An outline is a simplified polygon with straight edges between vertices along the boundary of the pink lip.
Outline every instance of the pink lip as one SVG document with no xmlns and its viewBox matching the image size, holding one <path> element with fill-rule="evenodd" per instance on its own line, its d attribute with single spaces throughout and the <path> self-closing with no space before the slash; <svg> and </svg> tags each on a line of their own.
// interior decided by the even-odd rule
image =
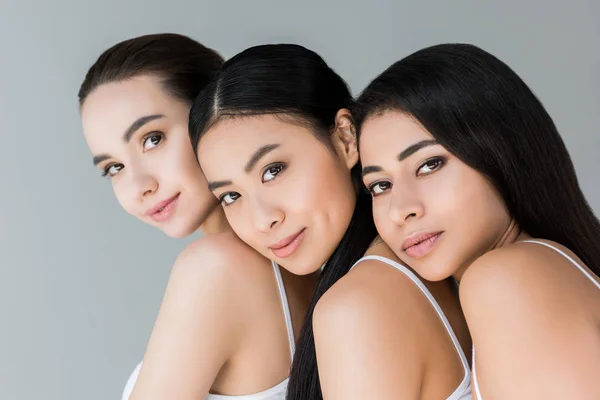
<svg viewBox="0 0 600 400">
<path fill-rule="evenodd" d="M 414 234 L 405 239 L 402 245 L 402 249 L 409 257 L 414 258 L 419 258 L 423 257 L 429 253 L 435 246 L 443 232 L 442 230 L 437 232 L 430 232 L 426 233 Z"/>
<path fill-rule="evenodd" d="M 305 227 L 298 232 L 283 239 L 269 246 L 274 255 L 279 258 L 284 258 L 288 257 L 294 253 L 296 249 L 300 246 L 304 237 Z"/>
<path fill-rule="evenodd" d="M 161 202 L 151 209 L 147 211 L 147 215 L 155 221 L 158 222 L 163 222 L 170 218 L 173 214 L 176 208 L 178 199 L 180 194 L 179 192 L 178 194 L 169 199 Z"/>
</svg>

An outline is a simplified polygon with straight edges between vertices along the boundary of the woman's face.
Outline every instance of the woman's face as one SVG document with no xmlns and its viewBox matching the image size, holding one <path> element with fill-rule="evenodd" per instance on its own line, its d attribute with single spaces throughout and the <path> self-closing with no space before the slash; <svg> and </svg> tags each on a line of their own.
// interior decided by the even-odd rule
<svg viewBox="0 0 600 400">
<path fill-rule="evenodd" d="M 500 242 L 510 228 L 511 220 L 502 198 L 492 184 L 481 174 L 467 165 L 436 142 L 434 137 L 410 116 L 396 111 L 387 111 L 367 119 L 363 125 L 360 140 L 361 159 L 363 166 L 363 182 L 373 195 L 373 210 L 375 223 L 382 238 L 400 259 L 412 267 L 424 278 L 431 281 L 438 281 L 454 275 L 458 280 L 470 263 Z"/>
<path fill-rule="evenodd" d="M 206 180 L 195 157 L 188 133 L 188 122 L 189 106 L 182 101 L 174 98 L 166 93 L 159 78 L 155 76 L 139 76 L 119 82 L 103 84 L 93 91 L 85 101 L 81 111 L 84 135 L 93 156 L 94 163 L 111 182 L 118 201 L 127 212 L 147 223 L 158 228 L 171 237 L 183 237 L 196 231 L 218 204 L 207 188 Z"/>
<path fill-rule="evenodd" d="M 324 138 L 334 144 L 330 148 L 302 123 L 276 115 L 250 116 L 220 120 L 201 138 L 198 148 L 198 158 L 213 193 L 220 200 L 231 227 L 242 240 L 262 254 L 295 274 L 304 275 L 316 271 L 326 262 L 341 240 L 349 224 L 354 210 L 356 195 L 350 172 L 358 159 L 349 114 L 342 111 L 338 114 L 338 126 L 330 138 Z"/>
</svg>

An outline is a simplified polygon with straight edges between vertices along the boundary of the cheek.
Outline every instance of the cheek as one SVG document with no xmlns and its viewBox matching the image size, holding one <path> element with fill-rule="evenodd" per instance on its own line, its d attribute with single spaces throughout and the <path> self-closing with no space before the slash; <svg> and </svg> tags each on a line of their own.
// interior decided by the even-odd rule
<svg viewBox="0 0 600 400">
<path fill-rule="evenodd" d="M 181 140 L 173 145 L 165 156 L 167 158 L 164 162 L 161 174 L 163 179 L 167 179 L 172 182 L 177 181 L 181 185 L 183 189 L 206 192 L 210 196 L 214 197 L 208 190 L 207 181 L 193 152 L 191 145 L 185 140 Z"/>
<path fill-rule="evenodd" d="M 373 198 L 373 216 L 376 227 L 379 234 L 384 241 L 390 244 L 392 244 L 395 235 L 391 235 L 394 230 L 394 225 L 389 217 L 389 195 L 385 195 L 378 198 L 377 197 Z"/>
<path fill-rule="evenodd" d="M 326 223 L 336 226 L 345 222 L 347 224 L 353 211 L 355 195 L 349 175 L 335 166 L 313 163 L 295 174 L 294 179 L 290 179 L 285 191 L 285 202 L 286 212 L 303 215 L 315 222 Z"/>
<path fill-rule="evenodd" d="M 481 205 L 481 219 L 485 227 L 493 232 L 504 231 L 510 222 L 511 218 L 505 206 L 504 201 L 492 185 L 487 182 L 482 182 L 479 196 Z"/>
<path fill-rule="evenodd" d="M 438 221 L 446 225 L 457 226 L 464 226 L 469 225 L 475 215 L 479 214 L 482 201 L 482 193 L 484 189 L 481 177 L 475 172 L 453 159 L 450 164 L 445 167 L 438 176 L 433 175 L 430 179 L 424 179 L 419 188 L 424 205 L 425 213 L 432 223 Z"/>
<path fill-rule="evenodd" d="M 112 183 L 113 191 L 116 197 L 118 202 L 123 209 L 128 213 L 136 217 L 140 217 L 135 211 L 133 197 L 131 193 L 128 193 L 127 188 L 129 186 L 124 183 L 125 179 L 119 179 L 124 177 L 120 177 L 117 179 L 113 179 Z"/>
<path fill-rule="evenodd" d="M 464 237 L 470 237 L 479 251 L 487 248 L 501 236 L 510 222 L 510 217 L 505 208 L 503 200 L 492 185 L 484 178 L 473 171 L 469 172 L 460 184 L 462 189 L 450 192 L 453 196 L 450 200 L 454 205 L 453 210 L 447 210 L 447 214 L 450 214 L 454 225 L 465 231 Z M 480 235 L 473 235 L 473 232 L 480 232 Z"/>
<path fill-rule="evenodd" d="M 249 205 L 244 202 L 242 203 L 233 205 L 228 207 L 224 207 L 225 216 L 231 228 L 237 236 L 251 247 L 261 251 L 262 245 L 259 239 L 260 235 L 257 234 L 252 218 L 251 210 Z M 218 207 L 222 207 L 220 204 Z"/>
</svg>

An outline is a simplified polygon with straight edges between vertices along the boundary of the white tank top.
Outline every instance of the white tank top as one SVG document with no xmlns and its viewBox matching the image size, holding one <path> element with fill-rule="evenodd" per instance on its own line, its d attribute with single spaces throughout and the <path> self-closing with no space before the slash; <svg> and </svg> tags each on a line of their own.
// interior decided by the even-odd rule
<svg viewBox="0 0 600 400">
<path fill-rule="evenodd" d="M 233 396 L 224 395 L 208 394 L 204 400 L 284 400 L 286 394 L 289 378 L 286 379 L 272 388 L 254 394 Z M 290 349 L 291 356 L 292 360 L 295 352 L 295 344 L 294 333 L 292 325 L 291 314 L 283 281 L 278 265 L 271 261 L 277 283 L 283 308 L 284 315 Z M 122 395 L 122 400 L 128 400 L 132 392 L 139 375 L 142 363 L 140 362 L 130 376 L 127 382 Z"/>
<path fill-rule="evenodd" d="M 471 383 L 471 373 L 467 359 L 453 330 L 443 311 L 431 293 L 419 278 L 409 269 L 395 261 L 384 257 L 374 255 L 370 255 L 362 258 L 355 263 L 352 268 L 362 261 L 367 260 L 376 260 L 384 263 L 390 265 L 404 274 L 419 288 L 429 301 L 437 313 L 447 332 L 450 337 L 462 363 L 464 372 L 464 377 L 459 385 L 446 400 L 472 400 Z"/>
<path fill-rule="evenodd" d="M 536 243 L 547 247 L 557 252 L 563 256 L 575 266 L 600 290 L 600 283 L 596 281 L 592 275 L 584 268 L 571 257 L 567 254 L 558 248 L 550 244 L 543 242 L 535 240 L 524 240 L 519 242 Z M 473 347 L 472 355 L 473 377 L 473 385 L 475 392 L 477 400 L 482 400 L 481 393 L 478 384 L 476 376 L 475 363 L 475 350 Z"/>
</svg>

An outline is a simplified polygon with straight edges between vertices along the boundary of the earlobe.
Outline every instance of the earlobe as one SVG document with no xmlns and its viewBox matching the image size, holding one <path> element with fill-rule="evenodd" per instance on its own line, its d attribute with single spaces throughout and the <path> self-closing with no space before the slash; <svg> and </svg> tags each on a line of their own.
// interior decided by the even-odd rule
<svg viewBox="0 0 600 400">
<path fill-rule="evenodd" d="M 351 117 L 350 111 L 346 109 L 340 109 L 335 117 L 336 125 L 332 137 L 333 144 L 338 154 L 345 163 L 348 169 L 354 168 L 359 158 L 356 137 L 355 127 Z"/>
</svg>

